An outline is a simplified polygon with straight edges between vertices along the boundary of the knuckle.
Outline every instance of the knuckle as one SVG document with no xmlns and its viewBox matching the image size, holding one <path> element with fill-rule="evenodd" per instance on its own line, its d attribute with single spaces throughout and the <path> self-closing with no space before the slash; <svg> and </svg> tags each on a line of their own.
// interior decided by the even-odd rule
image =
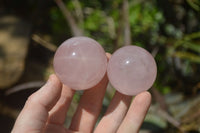
<svg viewBox="0 0 200 133">
<path fill-rule="evenodd" d="M 27 104 L 35 103 L 36 102 L 35 93 L 34 93 L 30 95 L 27 100 L 26 103 Z"/>
</svg>

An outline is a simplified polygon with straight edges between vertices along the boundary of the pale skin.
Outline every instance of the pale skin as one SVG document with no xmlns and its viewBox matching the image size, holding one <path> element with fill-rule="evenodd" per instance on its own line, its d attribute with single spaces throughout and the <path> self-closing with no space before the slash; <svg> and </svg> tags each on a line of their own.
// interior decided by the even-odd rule
<svg viewBox="0 0 200 133">
<path fill-rule="evenodd" d="M 18 117 L 13 128 L 11 133 L 92 133 L 90 132 L 99 133 L 135 133 L 139 132 L 140 127 L 143 121 L 150 106 L 151 102 L 151 94 L 146 91 L 139 94 L 133 98 L 133 101 L 131 96 L 124 95 L 118 92 L 116 92 L 105 114 L 101 119 L 99 123 L 96 125 L 97 120 L 102 108 L 102 103 L 106 90 L 108 79 L 106 74 L 99 84 L 92 88 L 85 91 L 84 92 L 81 98 L 77 109 L 72 118 L 71 124 L 68 128 L 64 127 L 65 119 L 75 91 L 60 82 L 56 75 L 52 74 L 49 78 L 48 82 L 36 92 L 31 95 L 26 102 L 24 107 Z M 107 55 L 109 58 L 110 56 L 108 53 Z"/>
</svg>

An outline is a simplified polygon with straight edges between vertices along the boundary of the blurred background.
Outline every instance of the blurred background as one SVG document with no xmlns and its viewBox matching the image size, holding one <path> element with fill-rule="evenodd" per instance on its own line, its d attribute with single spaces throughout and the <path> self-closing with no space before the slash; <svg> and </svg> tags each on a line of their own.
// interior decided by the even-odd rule
<svg viewBox="0 0 200 133">
<path fill-rule="evenodd" d="M 77 36 L 81 35 L 88 36 L 98 41 L 104 48 L 106 52 L 112 53 L 117 49 L 125 45 L 138 45 L 148 50 L 155 57 L 158 67 L 158 73 L 156 82 L 150 91 L 153 96 L 153 101 L 145 121 L 142 126 L 140 133 L 200 133 L 200 0 L 95 0 L 91 1 L 85 0 L 7 0 L 1 0 L 0 3 L 0 133 L 9 133 L 19 112 L 22 108 L 28 96 L 40 88 L 45 82 L 53 71 L 52 62 L 56 48 L 65 40 L 73 36 Z M 67 127 L 80 99 L 80 93 L 76 93 L 72 102 L 66 121 Z M 105 111 L 114 93 L 114 89 L 108 84 L 108 89 L 103 102 L 102 116 Z"/>
</svg>

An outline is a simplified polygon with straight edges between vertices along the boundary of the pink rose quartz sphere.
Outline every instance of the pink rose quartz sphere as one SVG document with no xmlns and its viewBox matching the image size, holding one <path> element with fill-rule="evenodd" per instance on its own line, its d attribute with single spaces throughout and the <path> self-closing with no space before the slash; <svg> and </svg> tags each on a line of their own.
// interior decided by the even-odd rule
<svg viewBox="0 0 200 133">
<path fill-rule="evenodd" d="M 66 85 L 75 90 L 83 90 L 88 89 L 98 84 L 104 76 L 106 72 L 107 66 L 107 58 L 104 50 L 100 44 L 94 40 L 90 38 L 86 37 L 73 37 L 63 42 L 57 50 L 54 57 L 54 70 L 57 76 L 58 76 L 62 83 Z"/>
<path fill-rule="evenodd" d="M 108 64 L 107 72 L 110 82 L 116 90 L 123 94 L 128 95 L 136 95 L 141 92 L 149 89 L 153 84 L 156 78 L 157 72 L 157 68 L 155 60 L 149 52 L 142 48 L 137 46 L 125 46 L 116 51 L 111 57 Z"/>
</svg>

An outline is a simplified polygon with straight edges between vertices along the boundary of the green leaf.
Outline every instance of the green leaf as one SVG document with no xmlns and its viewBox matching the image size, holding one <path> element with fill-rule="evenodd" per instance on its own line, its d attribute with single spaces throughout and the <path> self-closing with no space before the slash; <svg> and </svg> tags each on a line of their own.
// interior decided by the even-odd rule
<svg viewBox="0 0 200 133">
<path fill-rule="evenodd" d="M 183 47 L 197 52 L 200 53 L 200 45 L 195 43 L 189 42 L 187 42 L 183 44 Z"/>
<path fill-rule="evenodd" d="M 179 58 L 188 60 L 192 62 L 199 63 L 200 63 L 200 56 L 189 52 L 178 51 L 174 53 L 174 56 Z"/>
<path fill-rule="evenodd" d="M 195 33 L 188 34 L 184 36 L 184 40 L 191 40 L 200 38 L 200 32 L 193 32 Z"/>
<path fill-rule="evenodd" d="M 200 11 L 200 4 L 199 0 L 186 0 L 187 2 L 194 10 L 199 11 Z"/>
</svg>

